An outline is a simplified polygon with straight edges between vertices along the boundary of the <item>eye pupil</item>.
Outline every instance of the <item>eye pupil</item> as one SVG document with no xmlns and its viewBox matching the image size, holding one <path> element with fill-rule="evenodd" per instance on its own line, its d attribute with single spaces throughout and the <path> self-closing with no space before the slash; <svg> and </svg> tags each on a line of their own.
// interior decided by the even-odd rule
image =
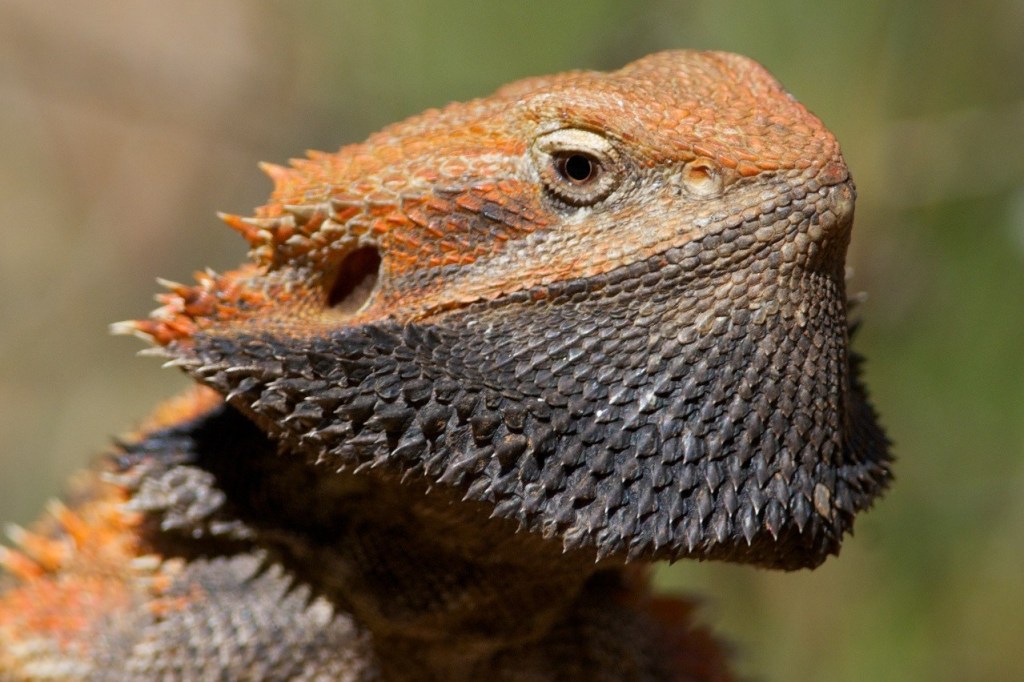
<svg viewBox="0 0 1024 682">
<path fill-rule="evenodd" d="M 586 183 L 594 178 L 596 174 L 596 163 L 586 155 L 578 154 L 572 154 L 562 159 L 559 165 L 559 172 L 567 179 L 578 184 Z"/>
</svg>

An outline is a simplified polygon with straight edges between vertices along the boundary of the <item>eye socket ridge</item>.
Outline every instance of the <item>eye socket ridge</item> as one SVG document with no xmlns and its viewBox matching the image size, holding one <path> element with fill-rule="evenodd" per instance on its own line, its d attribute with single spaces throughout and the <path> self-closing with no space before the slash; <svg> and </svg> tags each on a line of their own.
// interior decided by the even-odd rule
<svg viewBox="0 0 1024 682">
<path fill-rule="evenodd" d="M 576 129 L 561 129 L 545 134 L 538 138 L 534 146 L 534 161 L 547 193 L 560 202 L 575 207 L 591 206 L 604 199 L 614 191 L 622 179 L 623 171 L 620 156 L 612 142 L 600 134 L 588 130 Z"/>
</svg>

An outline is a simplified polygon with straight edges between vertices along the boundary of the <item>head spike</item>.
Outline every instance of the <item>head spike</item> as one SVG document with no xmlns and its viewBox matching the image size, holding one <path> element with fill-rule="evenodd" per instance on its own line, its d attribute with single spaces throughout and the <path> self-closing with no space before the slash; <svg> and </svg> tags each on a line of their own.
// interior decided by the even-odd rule
<svg viewBox="0 0 1024 682">
<path fill-rule="evenodd" d="M 110 334 L 115 335 L 130 335 L 135 336 L 149 342 L 154 341 L 154 336 L 152 328 L 155 323 L 148 321 L 126 320 L 110 324 L 108 328 Z"/>
<path fill-rule="evenodd" d="M 250 218 L 222 212 L 218 212 L 217 217 L 230 227 L 240 233 L 252 247 L 258 247 L 268 242 L 272 237 L 270 230 L 278 226 L 280 220 L 276 218 Z"/>
<path fill-rule="evenodd" d="M 24 556 L 28 558 L 44 571 L 52 571 L 59 567 L 67 555 L 68 547 L 58 539 L 53 539 L 41 534 L 29 531 L 15 524 L 7 524 L 6 529 L 6 534 L 19 549 Z"/>
<path fill-rule="evenodd" d="M 191 291 L 192 287 L 179 282 L 158 277 L 156 281 L 161 286 L 167 289 L 174 294 L 180 297 L 184 297 Z"/>
<path fill-rule="evenodd" d="M 168 350 L 164 348 L 156 346 L 153 346 L 142 349 L 135 354 L 140 357 L 153 357 L 161 359 L 165 359 L 171 356 Z"/>
<path fill-rule="evenodd" d="M 280 187 L 288 181 L 290 175 L 290 171 L 287 167 L 272 163 L 266 162 L 259 162 L 259 168 L 275 183 L 275 189 Z"/>
<path fill-rule="evenodd" d="M 319 214 L 324 213 L 322 204 L 284 204 L 283 210 L 292 215 L 297 225 L 303 225 L 311 221 Z"/>
<path fill-rule="evenodd" d="M 0 568 L 4 569 L 18 578 L 25 581 L 40 577 L 44 573 L 42 567 L 30 558 L 21 552 L 16 551 L 0 545 Z"/>
<path fill-rule="evenodd" d="M 149 343 L 153 343 L 165 346 L 173 341 L 189 337 L 195 330 L 195 323 L 189 319 L 181 316 L 177 316 L 166 319 L 154 319 L 118 322 L 110 325 L 109 329 L 112 334 L 119 335 L 133 335 Z"/>
</svg>

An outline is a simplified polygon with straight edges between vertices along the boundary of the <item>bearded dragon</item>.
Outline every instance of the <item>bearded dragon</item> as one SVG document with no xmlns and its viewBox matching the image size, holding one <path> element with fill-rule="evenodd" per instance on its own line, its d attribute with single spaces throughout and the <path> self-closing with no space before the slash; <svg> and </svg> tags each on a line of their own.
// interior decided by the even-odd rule
<svg viewBox="0 0 1024 682">
<path fill-rule="evenodd" d="M 489 97 L 425 112 L 347 147 L 264 168 L 275 184 L 269 201 L 251 217 L 221 216 L 250 246 L 250 262 L 227 273 L 200 272 L 194 284 L 170 283 L 151 317 L 114 326 L 151 342 L 151 352 L 187 373 L 200 387 L 164 406 L 133 436 L 116 445 L 32 531 L 13 531 L 16 548 L 0 553 L 10 575 L 0 596 L 0 679 L 99 680 L 206 679 L 399 680 L 731 680 L 724 648 L 692 618 L 692 603 L 650 595 L 645 568 L 657 560 L 714 559 L 788 570 L 815 566 L 839 549 L 841 538 L 890 480 L 888 444 L 859 380 L 859 357 L 851 351 L 843 264 L 853 222 L 855 188 L 834 136 L 757 63 L 734 54 L 673 51 L 652 55 L 611 73 L 579 71 L 515 82 Z"/>
</svg>

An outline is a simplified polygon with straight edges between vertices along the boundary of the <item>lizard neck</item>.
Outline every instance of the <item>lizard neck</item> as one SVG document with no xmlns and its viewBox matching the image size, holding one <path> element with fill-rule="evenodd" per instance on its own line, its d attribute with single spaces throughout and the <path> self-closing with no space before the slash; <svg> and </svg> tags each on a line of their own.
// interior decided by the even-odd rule
<svg viewBox="0 0 1024 682">
<path fill-rule="evenodd" d="M 515 522 L 491 517 L 486 503 L 457 500 L 442 490 L 372 472 L 331 472 L 298 453 L 280 450 L 263 432 L 232 408 L 222 405 L 173 433 L 152 433 L 128 455 L 130 460 L 171 449 L 175 455 L 164 460 L 168 475 L 150 475 L 165 484 L 189 487 L 165 497 L 195 500 L 193 508 L 206 510 L 183 521 L 174 509 L 150 509 L 148 541 L 162 555 L 260 553 L 266 565 L 280 564 L 291 576 L 295 587 L 305 585 L 369 633 L 385 680 L 471 680 L 501 670 L 534 669 L 545 676 L 567 664 L 566 676 L 584 675 L 611 646 L 621 661 L 634 660 L 637 668 L 657 670 L 661 657 L 649 622 L 628 596 L 641 572 L 594 560 L 592 554 L 580 550 L 564 553 L 559 542 L 520 530 Z M 219 539 L 214 528 L 234 529 Z M 611 621 L 607 628 L 594 628 L 594 621 Z M 211 477 L 213 482 L 206 489 L 198 483 Z M 657 674 L 636 679 L 663 679 Z"/>
<path fill-rule="evenodd" d="M 562 557 L 560 545 L 518 530 L 515 523 L 490 517 L 483 504 L 464 505 L 440 490 L 427 491 L 395 481 L 362 474 L 341 473 L 337 485 L 345 491 L 318 495 L 317 504 L 331 504 L 344 511 L 345 521 L 335 527 L 336 536 L 329 541 L 312 544 L 305 537 L 297 541 L 303 551 L 314 551 L 313 562 L 299 562 L 316 567 L 317 574 L 308 576 L 370 632 L 388 679 L 427 679 L 425 671 L 433 670 L 439 679 L 474 679 L 486 662 L 508 649 L 523 649 L 544 638 L 571 611 L 598 567 L 585 556 Z"/>
<path fill-rule="evenodd" d="M 334 492 L 317 491 L 307 502 L 335 505 L 344 512 L 345 521 L 335 526 L 335 536 L 324 542 L 310 542 L 308 537 L 288 541 L 286 551 L 293 551 L 311 583 L 322 587 L 332 600 L 370 632 L 384 680 L 478 680 L 515 670 L 530 670 L 527 679 L 600 679 L 597 661 L 611 649 L 615 660 L 627 670 L 645 671 L 627 679 L 660 680 L 664 658 L 650 622 L 631 602 L 630 591 L 642 573 L 605 562 L 597 563 L 584 550 L 563 554 L 560 542 L 520 530 L 513 521 L 491 518 L 487 505 L 460 501 L 437 489 L 429 490 L 376 475 L 339 473 Z M 594 622 L 612 621 L 606 628 L 594 628 Z M 556 673 L 568 660 L 572 667 L 560 675 Z"/>
</svg>

